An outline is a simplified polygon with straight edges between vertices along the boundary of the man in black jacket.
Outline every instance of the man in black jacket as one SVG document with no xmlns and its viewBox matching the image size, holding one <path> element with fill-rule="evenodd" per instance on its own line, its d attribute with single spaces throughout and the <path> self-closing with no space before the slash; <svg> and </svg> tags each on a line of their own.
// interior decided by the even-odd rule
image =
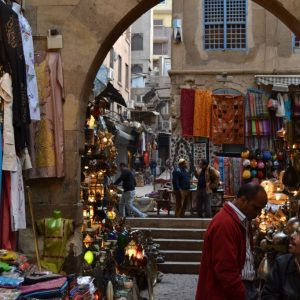
<svg viewBox="0 0 300 300">
<path fill-rule="evenodd" d="M 290 236 L 289 250 L 290 254 L 282 255 L 277 258 L 272 270 L 268 277 L 263 289 L 262 293 L 261 300 L 300 300 L 300 227 Z"/>
<path fill-rule="evenodd" d="M 125 205 L 128 211 L 132 211 L 134 215 L 143 218 L 147 217 L 147 215 L 143 213 L 137 208 L 133 205 L 133 202 L 135 194 L 135 190 L 136 182 L 134 177 L 131 171 L 130 171 L 125 163 L 120 163 L 119 168 L 120 166 L 121 173 L 120 177 L 116 180 L 114 184 L 117 185 L 122 182 L 123 192 L 119 205 L 119 212 L 122 217 L 125 217 Z"/>
</svg>

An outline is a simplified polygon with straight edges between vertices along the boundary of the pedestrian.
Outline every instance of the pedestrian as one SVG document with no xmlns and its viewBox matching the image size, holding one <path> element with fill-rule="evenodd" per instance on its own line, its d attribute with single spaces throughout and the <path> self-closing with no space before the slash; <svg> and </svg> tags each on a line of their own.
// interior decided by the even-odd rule
<svg viewBox="0 0 300 300">
<path fill-rule="evenodd" d="M 175 213 L 175 217 L 184 217 L 186 208 L 188 203 L 191 198 L 190 185 L 190 175 L 187 169 L 187 163 L 185 159 L 181 158 L 178 163 L 178 167 L 173 170 L 172 177 L 173 191 L 175 196 L 176 202 Z"/>
<path fill-rule="evenodd" d="M 198 180 L 196 197 L 197 201 L 197 211 L 199 217 L 210 218 L 212 217 L 211 206 L 212 195 L 217 189 L 219 185 L 220 179 L 220 173 L 216 169 L 209 165 L 208 161 L 205 159 L 201 159 L 199 166 L 201 171 L 195 171 L 195 176 Z"/>
<path fill-rule="evenodd" d="M 276 260 L 271 272 L 268 277 L 265 283 L 264 287 L 262 291 L 261 300 L 300 300 L 300 226 L 295 231 L 290 237 L 289 248 L 289 254 L 279 256 Z M 298 221 L 300 224 L 300 219 Z"/>
<path fill-rule="evenodd" d="M 257 299 L 257 290 L 254 284 L 255 273 L 254 266 L 252 234 L 251 233 L 251 220 L 255 218 L 267 204 L 267 195 L 263 187 L 259 185 L 255 185 L 250 182 L 240 187 L 236 199 L 231 202 L 227 202 L 221 210 L 215 216 L 210 223 L 205 236 L 196 295 L 196 300 L 252 300 Z"/>
<path fill-rule="evenodd" d="M 156 177 L 156 172 L 157 162 L 154 160 L 152 158 L 149 165 L 151 170 L 151 174 L 152 174 L 155 180 Z"/>
<path fill-rule="evenodd" d="M 125 163 L 120 163 L 119 165 L 121 172 L 121 173 L 120 177 L 116 180 L 114 184 L 117 185 L 121 183 L 122 182 L 123 191 L 122 196 L 119 203 L 119 212 L 122 217 L 126 217 L 125 210 L 125 206 L 127 210 L 127 212 L 131 211 L 136 216 L 143 218 L 147 217 L 147 214 L 145 214 L 139 210 L 139 209 L 134 206 L 133 202 L 135 195 L 135 190 L 136 182 L 134 177 L 131 171 L 130 171 Z"/>
</svg>

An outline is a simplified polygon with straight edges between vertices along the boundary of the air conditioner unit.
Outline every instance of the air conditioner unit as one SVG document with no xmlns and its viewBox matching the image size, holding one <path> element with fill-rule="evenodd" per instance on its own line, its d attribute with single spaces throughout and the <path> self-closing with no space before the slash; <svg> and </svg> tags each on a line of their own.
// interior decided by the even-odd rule
<svg viewBox="0 0 300 300">
<path fill-rule="evenodd" d="M 162 130 L 171 131 L 172 127 L 172 125 L 170 121 L 162 121 L 161 126 L 162 126 Z"/>
<path fill-rule="evenodd" d="M 109 81 L 113 81 L 114 79 L 114 69 L 110 68 L 108 68 L 107 77 Z"/>
<path fill-rule="evenodd" d="M 134 109 L 135 107 L 135 105 L 134 100 L 129 100 L 127 104 L 127 107 L 130 109 Z"/>
</svg>

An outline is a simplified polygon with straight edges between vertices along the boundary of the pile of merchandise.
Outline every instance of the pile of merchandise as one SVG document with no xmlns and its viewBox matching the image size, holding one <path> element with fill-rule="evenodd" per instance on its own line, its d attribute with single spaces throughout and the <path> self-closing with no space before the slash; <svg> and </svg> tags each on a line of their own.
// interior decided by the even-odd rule
<svg viewBox="0 0 300 300">
<path fill-rule="evenodd" d="M 0 299 L 10 300 L 19 299 L 51 299 L 55 298 L 64 299 L 99 299 L 100 295 L 93 283 L 93 279 L 88 277 L 78 277 L 74 275 L 65 276 L 45 271 L 41 272 L 35 265 L 30 264 L 27 258 L 23 255 L 12 251 L 0 250 Z"/>
</svg>

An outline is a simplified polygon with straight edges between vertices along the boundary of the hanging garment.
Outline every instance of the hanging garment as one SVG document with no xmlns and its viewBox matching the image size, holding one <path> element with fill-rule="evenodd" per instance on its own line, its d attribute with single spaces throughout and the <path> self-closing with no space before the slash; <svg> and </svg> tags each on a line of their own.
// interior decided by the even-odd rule
<svg viewBox="0 0 300 300">
<path fill-rule="evenodd" d="M 193 131 L 194 111 L 194 105 L 195 91 L 191 89 L 182 89 L 181 92 L 181 102 L 180 107 L 181 115 L 182 135 L 183 136 L 193 136 Z"/>
<path fill-rule="evenodd" d="M 212 118 L 212 140 L 214 144 L 244 144 L 244 103 L 243 96 L 237 95 L 222 94 L 220 95 L 213 95 Z M 251 128 L 256 130 L 256 126 L 254 122 L 254 128 Z"/>
<path fill-rule="evenodd" d="M 49 52 L 39 64 L 36 64 L 36 70 L 38 83 L 41 115 L 41 121 L 33 121 L 30 125 L 30 140 L 29 151 L 32 163 L 32 169 L 27 172 L 28 178 L 44 178 L 55 177 L 60 178 L 64 176 L 64 142 L 63 138 L 64 134 L 63 119 L 63 101 L 64 97 L 63 88 L 63 74 L 61 58 L 59 52 Z"/>
<path fill-rule="evenodd" d="M 141 152 L 144 153 L 142 152 L 146 151 L 146 139 L 145 132 L 142 132 L 141 135 Z"/>
<path fill-rule="evenodd" d="M 293 97 L 293 115 L 295 116 L 299 116 L 300 114 L 300 94 L 295 94 Z"/>
<path fill-rule="evenodd" d="M 1 249 L 12 250 L 16 250 L 16 233 L 11 231 L 11 220 L 10 216 L 11 198 L 11 180 L 10 176 L 11 176 L 10 172 L 6 171 L 4 171 L 2 180 L 3 184 L 2 189 L 2 197 L 1 208 L 0 213 L 1 211 L 0 222 L 1 227 L 0 238 L 0 247 Z"/>
<path fill-rule="evenodd" d="M 53 222 L 53 218 L 48 218 L 37 221 L 37 226 L 39 231 L 44 237 L 44 245 L 43 256 L 41 262 L 42 267 L 49 270 L 53 271 L 55 273 L 59 273 L 63 264 L 64 260 L 66 256 L 66 248 L 68 239 L 70 238 L 73 232 L 73 220 L 69 219 L 59 219 L 61 223 L 59 227 L 53 227 L 49 225 Z"/>
<path fill-rule="evenodd" d="M 1 194 L 2 196 L 2 170 L 3 158 L 2 154 L 3 156 L 3 145 L 2 141 L 3 131 L 2 133 L 3 128 L 3 124 L 0 123 L 0 208 L 1 210 L 1 205 L 2 199 Z M 0 215 L 1 217 L 1 213 L 0 211 Z M 1 225 L 0 227 L 1 229 Z"/>
<path fill-rule="evenodd" d="M 30 25 L 27 20 L 24 16 L 21 10 L 21 5 L 13 1 L 12 8 L 17 14 L 19 21 L 23 48 L 25 61 L 26 65 L 27 93 L 29 103 L 30 115 L 31 120 L 40 120 L 40 112 L 38 94 L 38 90 L 35 70 L 34 67 L 34 51 L 32 35 L 32 31 Z"/>
<path fill-rule="evenodd" d="M 4 108 L 4 116 L 3 139 L 3 162 L 2 169 L 8 171 L 17 171 L 17 159 L 15 147 L 15 142 L 13 122 L 13 113 L 12 109 L 13 105 L 12 90 L 12 83 L 11 76 L 7 73 L 5 73 L 0 80 L 0 95 L 3 100 Z"/>
<path fill-rule="evenodd" d="M 281 93 L 279 93 L 277 94 L 278 106 L 276 112 L 276 117 L 285 117 L 285 107 L 283 97 Z"/>
<path fill-rule="evenodd" d="M 292 113 L 292 104 L 291 99 L 288 94 L 284 94 L 283 96 L 285 112 L 285 118 L 289 121 L 291 121 Z"/>
<path fill-rule="evenodd" d="M 194 113 L 193 135 L 198 136 L 210 138 L 211 136 L 211 118 L 212 100 L 212 96 L 211 92 L 207 91 L 200 90 L 196 90 L 195 94 Z"/>
<path fill-rule="evenodd" d="M 3 39 L 1 44 L 7 56 L 7 62 L 10 68 L 5 71 L 12 76 L 13 96 L 13 120 L 15 140 L 16 150 L 21 150 L 26 146 L 27 138 L 27 128 L 30 121 L 28 97 L 27 96 L 26 69 L 23 52 L 22 41 L 19 23 L 17 14 L 0 0 L 0 27 L 1 35 Z"/>
<path fill-rule="evenodd" d="M 19 158 L 17 158 L 18 168 L 16 172 L 11 172 L 11 204 L 10 208 L 11 222 L 11 230 L 13 231 L 17 231 L 21 229 L 26 229 L 26 225 L 25 202 L 25 194 L 23 181 L 22 170 L 21 162 L 20 162 Z"/>
</svg>

